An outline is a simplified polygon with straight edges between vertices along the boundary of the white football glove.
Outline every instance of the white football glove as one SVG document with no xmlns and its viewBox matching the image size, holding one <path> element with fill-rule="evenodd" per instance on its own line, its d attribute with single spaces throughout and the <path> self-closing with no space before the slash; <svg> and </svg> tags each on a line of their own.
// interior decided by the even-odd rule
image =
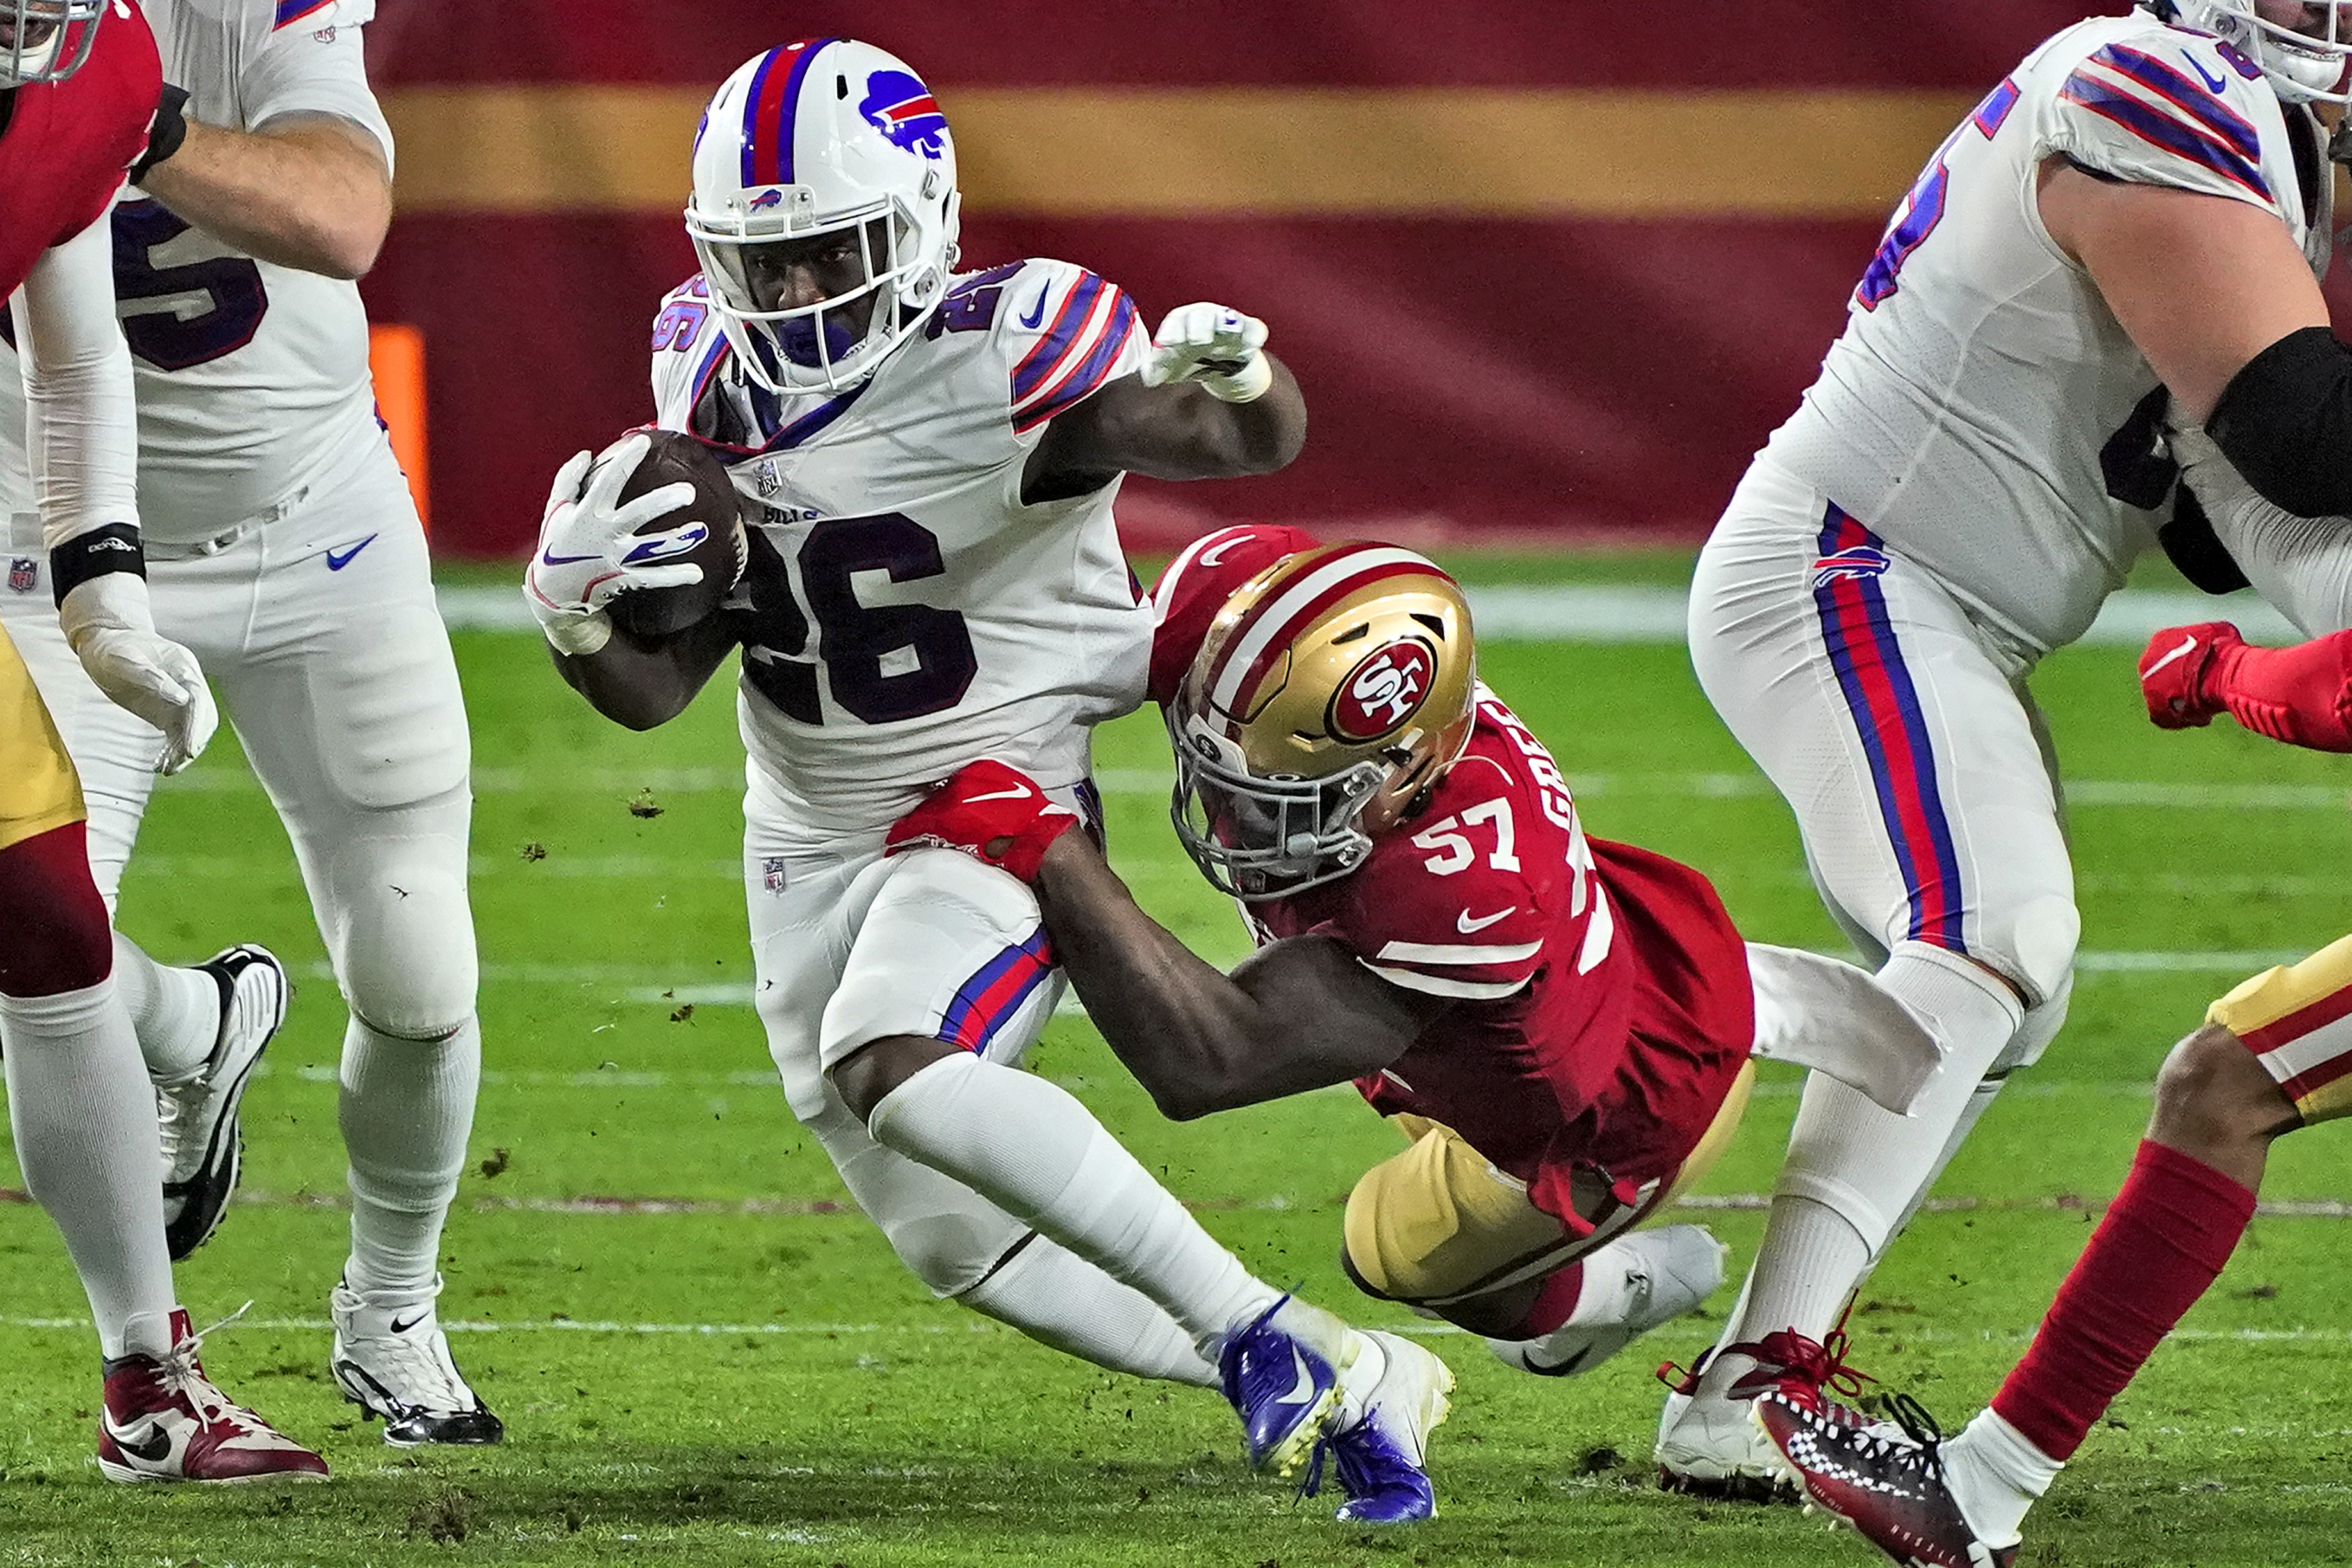
<svg viewBox="0 0 2352 1568">
<path fill-rule="evenodd" d="M 163 743 L 156 771 L 168 774 L 182 771 L 202 752 L 217 727 L 217 709 L 196 658 L 187 648 L 159 635 L 153 625 L 146 581 L 133 573 L 110 572 L 79 584 L 66 595 L 58 613 L 66 638 L 93 683 L 111 700 L 163 732 Z"/>
<path fill-rule="evenodd" d="M 546 505 L 537 550 L 526 572 L 525 597 L 549 642 L 561 652 L 577 656 L 593 654 L 609 641 L 612 626 L 604 608 L 620 591 L 687 585 L 701 581 L 701 567 L 689 563 L 662 563 L 700 537 L 684 529 L 637 536 L 636 529 L 693 501 L 696 490 L 687 482 L 672 483 L 621 505 L 616 497 L 652 446 L 648 436 L 636 431 L 592 458 L 587 451 L 577 452 L 557 473 Z"/>
<path fill-rule="evenodd" d="M 1272 384 L 1272 367 L 1262 351 L 1269 334 L 1263 321 L 1213 302 L 1197 302 L 1169 312 L 1154 336 L 1152 350 L 1141 374 L 1144 384 L 1151 386 L 1187 381 L 1198 383 L 1213 396 L 1231 403 L 1250 402 L 1263 395 Z"/>
</svg>

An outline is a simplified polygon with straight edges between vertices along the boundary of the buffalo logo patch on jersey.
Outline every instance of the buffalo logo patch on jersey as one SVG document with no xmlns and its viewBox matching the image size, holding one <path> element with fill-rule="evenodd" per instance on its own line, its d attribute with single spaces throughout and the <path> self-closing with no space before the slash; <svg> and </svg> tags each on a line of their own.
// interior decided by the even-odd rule
<svg viewBox="0 0 2352 1568">
<path fill-rule="evenodd" d="M 867 94 L 858 106 L 861 115 L 896 146 L 934 161 L 945 157 L 947 121 L 929 89 L 914 76 L 900 71 L 876 71 L 867 80 Z"/>
<path fill-rule="evenodd" d="M 1348 742 L 1368 742 L 1395 731 L 1412 716 L 1428 695 L 1437 664 L 1429 645 L 1415 637 L 1402 637 L 1376 650 L 1360 661 L 1333 694 L 1328 722 L 1334 736 Z"/>
<path fill-rule="evenodd" d="M 1812 584 L 1816 589 L 1839 580 L 1859 580 L 1879 576 L 1891 567 L 1892 560 L 1885 551 L 1871 545 L 1852 545 L 1816 558 L 1812 564 Z"/>
<path fill-rule="evenodd" d="M 13 592 L 23 594 L 34 591 L 38 585 L 38 563 L 37 558 L 22 557 L 12 557 L 9 563 L 8 586 Z"/>
</svg>

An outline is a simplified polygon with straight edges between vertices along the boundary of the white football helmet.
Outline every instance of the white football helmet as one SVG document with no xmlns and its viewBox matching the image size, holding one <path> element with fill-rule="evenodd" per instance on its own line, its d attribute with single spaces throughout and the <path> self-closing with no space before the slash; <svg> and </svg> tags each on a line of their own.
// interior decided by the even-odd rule
<svg viewBox="0 0 2352 1568">
<path fill-rule="evenodd" d="M 2318 0 L 2310 4 L 2284 4 L 2278 0 L 2167 0 L 2157 8 L 2186 25 L 2212 33 L 2256 65 L 2282 100 L 2288 103 L 2352 103 L 2352 0 Z"/>
<path fill-rule="evenodd" d="M 905 63 L 877 47 L 853 40 L 818 37 L 772 49 L 743 64 L 716 92 L 696 135 L 692 195 L 684 218 L 709 286 L 712 305 L 749 377 L 776 393 L 841 391 L 866 380 L 894 348 L 912 336 L 941 298 L 955 261 L 959 204 L 954 151 L 947 122 L 925 84 Z M 864 284 L 816 304 L 793 309 L 762 309 L 752 289 L 745 255 L 751 247 L 846 230 L 856 233 L 865 264 Z M 864 331 L 859 334 L 841 308 L 870 294 L 873 302 Z"/>
<path fill-rule="evenodd" d="M 0 0 L 0 89 L 61 81 L 80 68 L 91 52 L 107 0 Z"/>
</svg>

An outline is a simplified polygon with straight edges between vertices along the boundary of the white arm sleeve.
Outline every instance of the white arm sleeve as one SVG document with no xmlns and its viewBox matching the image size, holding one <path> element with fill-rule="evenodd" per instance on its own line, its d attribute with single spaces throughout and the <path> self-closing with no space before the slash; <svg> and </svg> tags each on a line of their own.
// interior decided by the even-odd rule
<svg viewBox="0 0 2352 1568">
<path fill-rule="evenodd" d="M 110 223 L 103 217 L 69 241 L 46 251 L 10 303 L 18 342 L 27 405 L 27 445 L 46 542 L 50 546 L 111 522 L 137 525 L 136 480 L 137 438 L 131 363 L 116 319 Z"/>
</svg>

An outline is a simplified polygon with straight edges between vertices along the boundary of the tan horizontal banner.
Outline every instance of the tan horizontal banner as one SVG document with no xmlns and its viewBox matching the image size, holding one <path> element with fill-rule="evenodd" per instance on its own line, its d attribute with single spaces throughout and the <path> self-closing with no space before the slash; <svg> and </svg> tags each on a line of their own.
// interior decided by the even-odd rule
<svg viewBox="0 0 2352 1568">
<path fill-rule="evenodd" d="M 1201 216 L 1581 217 L 1765 216 L 1882 216 L 1970 103 L 1968 95 L 1839 90 L 1692 91 L 1225 89 L 970 89 L 943 95 L 955 132 L 968 211 L 1069 216 Z M 383 97 L 398 143 L 398 202 L 404 212 L 667 212 L 679 209 L 688 188 L 688 150 L 706 97 L 698 89 L 576 86 L 406 89 Z"/>
</svg>

